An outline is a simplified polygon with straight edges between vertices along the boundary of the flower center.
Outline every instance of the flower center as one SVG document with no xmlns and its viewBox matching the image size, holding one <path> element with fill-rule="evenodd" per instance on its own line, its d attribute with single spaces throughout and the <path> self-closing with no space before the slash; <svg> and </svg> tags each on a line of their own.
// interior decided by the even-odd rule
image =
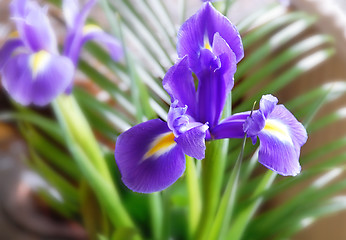
<svg viewBox="0 0 346 240">
<path fill-rule="evenodd" d="M 30 65 L 32 72 L 33 79 L 35 79 L 38 73 L 42 71 L 44 69 L 48 62 L 50 58 L 50 54 L 46 51 L 44 50 L 42 50 L 38 52 L 31 55 L 30 58 Z"/>
<path fill-rule="evenodd" d="M 144 160 L 149 158 L 155 155 L 159 156 L 173 148 L 176 144 L 175 140 L 174 142 L 175 137 L 173 133 L 174 132 L 168 132 L 170 133 L 162 134 L 155 139 L 151 145 L 150 148 L 144 156 Z"/>
</svg>

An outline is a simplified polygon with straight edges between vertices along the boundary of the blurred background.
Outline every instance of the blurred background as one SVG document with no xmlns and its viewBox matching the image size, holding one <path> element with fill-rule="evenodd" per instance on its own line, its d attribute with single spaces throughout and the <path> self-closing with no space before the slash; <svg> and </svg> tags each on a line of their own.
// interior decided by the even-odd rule
<svg viewBox="0 0 346 240">
<path fill-rule="evenodd" d="M 27 145 L 19 132 L 16 124 L 2 121 L 0 126 L 0 239 L 12 239 L 16 240 L 39 239 L 85 239 L 85 233 L 80 225 L 75 223 L 63 221 L 57 216 L 53 216 L 44 206 L 38 204 L 31 190 L 42 186 L 49 188 L 44 180 L 26 168 Z M 276 94 L 282 104 L 298 95 L 322 84 L 334 81 L 346 82 L 346 0 L 293 0 L 291 1 L 280 1 L 288 6 L 287 10 L 275 12 L 273 18 L 282 16 L 287 11 L 303 11 L 317 17 L 317 21 L 307 30 L 296 36 L 292 41 L 281 46 L 272 52 L 273 56 L 286 47 L 317 33 L 330 35 L 333 40 L 331 44 L 336 50 L 334 55 L 309 71 L 300 76 L 293 82 Z M 324 106 L 315 118 L 318 118 L 332 112 L 336 112 L 344 116 L 343 120 L 338 121 L 327 127 L 310 135 L 308 143 L 304 146 L 303 151 L 308 152 L 334 139 L 346 137 L 346 94 Z M 339 213 L 326 217 L 310 225 L 302 231 L 292 238 L 296 240 L 311 239 L 317 240 L 328 239 L 346 239 L 346 212 Z M 239 0 L 234 3 L 228 16 L 236 24 L 259 8 L 277 1 L 271 0 Z M 13 31 L 14 27 L 9 17 L 8 7 L 10 0 L 0 0 L 0 46 L 4 43 L 8 35 Z M 272 200 L 269 204 L 276 205 L 295 195 L 299 191 L 305 188 L 308 182 L 289 190 Z M 181 1 L 175 0 L 165 0 L 164 3 L 171 12 L 172 19 L 176 19 L 176 29 L 180 22 L 177 8 L 181 5 Z M 13 108 L 5 92 L 1 89 L 0 96 L 0 112 L 9 111 Z M 101 9 L 95 8 L 92 13 L 92 17 L 105 27 L 109 26 Z M 200 2 L 188 0 L 187 17 L 191 15 L 200 7 Z M 50 8 L 53 22 L 59 35 L 59 15 L 57 7 Z M 269 77 L 268 82 L 281 74 L 286 69 L 282 69 Z M 255 47 L 247 49 L 245 53 L 245 59 L 255 51 Z M 85 75 L 78 73 L 77 80 L 82 83 Z M 44 114 L 51 114 L 44 109 L 38 109 Z M 345 173 L 337 178 L 346 178 Z M 245 77 L 252 72 L 245 72 Z M 263 42 L 270 41 L 264 37 Z M 338 151 L 346 151 L 346 147 Z M 252 95 L 251 90 L 246 93 Z"/>
</svg>

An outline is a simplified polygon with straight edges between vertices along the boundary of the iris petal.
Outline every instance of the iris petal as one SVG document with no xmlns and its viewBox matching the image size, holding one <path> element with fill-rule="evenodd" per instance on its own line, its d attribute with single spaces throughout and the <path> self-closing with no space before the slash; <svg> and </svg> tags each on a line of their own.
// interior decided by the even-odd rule
<svg viewBox="0 0 346 240">
<path fill-rule="evenodd" d="M 4 67 L 3 72 L 3 84 L 8 93 L 10 94 L 13 99 L 23 105 L 28 105 L 32 103 L 36 105 L 42 106 L 47 104 L 60 94 L 64 92 L 67 86 L 71 83 L 74 72 L 74 68 L 72 63 L 68 58 L 49 54 L 44 56 L 38 56 L 39 52 L 35 54 L 21 54 L 14 57 L 9 60 Z"/>
<path fill-rule="evenodd" d="M 244 132 L 246 132 L 248 136 L 252 138 L 253 144 L 255 144 L 257 140 L 257 136 L 260 132 L 265 126 L 266 119 L 265 119 L 264 115 L 261 110 L 258 110 L 253 112 L 252 116 L 248 118 L 244 124 Z"/>
<path fill-rule="evenodd" d="M 230 48 L 226 41 L 221 37 L 219 33 L 215 33 L 213 43 L 213 52 L 220 60 L 220 64 L 221 66 L 219 70 L 221 74 L 220 74 L 223 78 L 224 83 L 225 81 L 225 88 L 224 95 L 226 95 L 230 92 L 233 87 L 234 83 L 234 75 L 236 71 L 237 68 L 236 63 L 236 57 L 234 53 Z M 225 97 L 221 99 L 225 100 Z M 221 104 L 222 105 L 222 109 L 223 109 L 223 105 Z"/>
<path fill-rule="evenodd" d="M 249 116 L 251 112 L 243 112 L 245 113 L 241 113 L 235 114 L 227 118 L 222 121 L 216 126 L 210 130 L 213 139 L 234 138 L 243 138 L 245 134 L 243 128 L 243 126 L 246 120 Z"/>
<path fill-rule="evenodd" d="M 65 21 L 68 27 L 68 28 L 72 28 L 72 27 L 74 24 L 79 11 L 79 7 L 78 0 L 63 0 L 62 4 L 62 8 Z"/>
<path fill-rule="evenodd" d="M 114 61 L 120 61 L 123 56 L 122 46 L 118 40 L 105 32 L 100 28 L 94 28 L 93 30 L 89 30 L 86 34 L 85 33 L 82 39 L 81 44 L 82 45 L 89 41 L 94 41 L 98 43 L 107 48 L 107 50 L 110 55 Z"/>
<path fill-rule="evenodd" d="M 176 140 L 178 144 L 182 149 L 185 154 L 200 160 L 205 158 L 205 148 L 206 150 L 205 142 L 206 132 L 208 128 L 208 125 L 204 124 L 199 124 L 199 126 L 194 127 L 188 130 L 179 136 Z"/>
<path fill-rule="evenodd" d="M 7 40 L 0 50 L 0 71 L 4 66 L 5 64 L 12 55 L 13 51 L 17 48 L 23 46 L 23 42 L 19 39 L 15 38 L 17 39 L 11 39 Z"/>
<path fill-rule="evenodd" d="M 180 58 L 188 54 L 191 68 L 195 72 L 199 72 L 199 59 L 200 51 L 205 45 L 205 40 L 207 37 L 208 44 L 212 46 L 213 42 L 214 34 L 218 32 L 223 39 L 225 40 L 236 56 L 236 62 L 239 62 L 244 56 L 243 47 L 239 33 L 233 24 L 224 16 L 220 13 L 208 2 L 203 5 L 199 11 L 188 19 L 181 27 L 178 33 L 177 51 Z"/>
<path fill-rule="evenodd" d="M 268 120 L 277 120 L 279 121 L 286 126 L 293 143 L 295 143 L 300 146 L 299 147 L 305 144 L 308 138 L 307 133 L 303 125 L 299 122 L 297 120 L 292 113 L 288 110 L 282 105 L 280 104 L 275 107 L 272 113 L 268 115 Z"/>
<path fill-rule="evenodd" d="M 266 118 L 272 111 L 273 111 L 278 102 L 278 99 L 270 94 L 269 94 L 262 96 L 262 97 L 260 101 L 260 109 Z"/>
<path fill-rule="evenodd" d="M 259 136 L 260 141 L 259 162 L 271 169 L 284 176 L 289 175 L 295 176 L 300 172 L 301 168 L 299 164 L 300 149 L 302 145 L 304 145 L 307 140 L 307 134 L 305 129 L 301 123 L 282 105 L 277 105 L 269 115 L 268 115 L 265 126 L 258 136 Z"/>
<path fill-rule="evenodd" d="M 33 52 L 38 51 L 43 49 L 51 53 L 56 54 L 57 52 L 57 43 L 55 35 L 51 25 L 47 16 L 47 8 L 41 8 L 36 2 L 15 0 L 11 4 L 11 15 L 15 21 L 20 37 L 28 48 L 30 48 Z"/>
<path fill-rule="evenodd" d="M 83 33 L 83 28 L 88 15 L 91 9 L 96 2 L 96 0 L 89 0 L 77 14 L 77 9 L 74 9 L 74 10 L 70 12 L 66 12 L 65 15 L 74 15 L 69 18 L 73 18 L 73 22 L 72 27 L 69 27 L 69 30 L 65 41 L 64 50 L 64 55 L 69 57 L 73 61 L 74 65 L 77 65 L 78 60 L 78 56 L 79 56 L 84 36 Z M 70 3 L 66 3 L 70 0 L 66 0 L 62 3 L 68 7 Z M 68 20 L 66 21 L 72 21 L 70 20 L 72 19 Z"/>
<path fill-rule="evenodd" d="M 115 159 L 120 171 L 124 184 L 130 189 L 136 192 L 149 193 L 163 190 L 175 182 L 183 173 L 185 169 L 185 157 L 181 148 L 174 142 L 172 142 L 171 132 L 166 123 L 158 119 L 154 119 L 137 125 L 120 135 L 117 140 L 115 151 Z"/>
<path fill-rule="evenodd" d="M 178 62 L 168 70 L 163 80 L 163 85 L 164 89 L 168 92 L 171 97 L 172 103 L 174 100 L 178 100 L 178 106 L 183 107 L 186 105 L 188 106 L 187 113 L 192 116 L 196 116 L 196 108 L 195 110 L 196 102 L 196 92 L 193 78 L 191 70 L 189 68 L 188 57 L 184 56 L 182 59 L 178 60 Z"/>
<path fill-rule="evenodd" d="M 171 105 L 168 113 L 167 120 L 168 127 L 173 131 L 174 135 L 178 137 L 179 136 L 184 132 L 187 130 L 187 126 L 190 122 L 189 118 L 186 114 L 187 108 L 187 106 L 183 107 L 179 107 L 178 104 L 178 100 L 175 100 Z"/>
<path fill-rule="evenodd" d="M 291 175 L 289 176 L 294 176 L 301 172 L 301 168 L 299 162 L 299 153 L 297 157 L 296 147 L 292 143 L 280 141 L 280 139 L 276 138 L 272 135 L 266 134 L 262 132 L 259 135 L 260 143 L 259 154 L 258 159 L 259 157 L 259 162 L 268 168 L 282 175 L 286 176 Z"/>
</svg>

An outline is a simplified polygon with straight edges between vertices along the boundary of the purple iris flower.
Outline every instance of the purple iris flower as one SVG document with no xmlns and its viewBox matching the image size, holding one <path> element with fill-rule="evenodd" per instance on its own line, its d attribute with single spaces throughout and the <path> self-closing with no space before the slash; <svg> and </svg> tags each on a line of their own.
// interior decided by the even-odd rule
<svg viewBox="0 0 346 240">
<path fill-rule="evenodd" d="M 94 24 L 85 24 L 88 15 L 91 9 L 97 0 L 90 0 L 84 5 L 82 9 L 78 6 L 78 0 L 63 0 L 63 12 L 67 26 L 68 30 L 67 36 L 65 41 L 64 50 L 64 55 L 70 58 L 76 67 L 78 61 L 78 57 L 80 53 L 82 47 L 86 42 L 91 41 L 95 41 L 105 47 L 106 47 L 109 53 L 113 60 L 118 61 L 123 57 L 122 47 L 119 41 L 110 35 L 105 32 L 98 26 Z"/>
<path fill-rule="evenodd" d="M 304 145 L 307 140 L 307 134 L 303 125 L 282 105 L 277 105 L 278 101 L 277 99 L 271 95 L 264 95 L 260 102 L 260 107 L 258 111 L 253 112 L 252 116 L 247 118 L 244 125 L 244 130 L 252 140 L 253 144 L 255 144 L 257 140 L 257 136 L 260 140 L 259 154 L 258 158 L 259 162 L 268 168 L 282 175 L 287 176 L 287 175 L 294 176 L 301 172 L 301 167 L 299 163 L 300 149 L 302 145 Z"/>
<path fill-rule="evenodd" d="M 152 120 L 136 125 L 119 136 L 116 143 L 115 154 L 115 159 L 121 173 L 124 184 L 130 189 L 136 192 L 149 193 L 165 189 L 177 180 L 183 173 L 185 169 L 185 154 L 197 159 L 205 158 L 206 141 L 225 138 L 243 138 L 246 132 L 254 141 L 259 136 L 261 143 L 259 161 L 267 167 L 284 175 L 296 175 L 300 170 L 298 159 L 300 148 L 306 141 L 306 131 L 287 109 L 280 105 L 276 106 L 277 100 L 271 104 L 263 99 L 274 99 L 266 95 L 261 101 L 260 109 L 250 116 L 250 112 L 235 114 L 220 122 L 221 115 L 228 95 L 234 84 L 233 76 L 236 70 L 236 64 L 243 58 L 243 47 L 239 33 L 230 21 L 214 9 L 210 2 L 206 2 L 197 13 L 188 19 L 179 30 L 177 47 L 179 59 L 176 64 L 169 69 L 163 80 L 163 87 L 170 94 L 172 103 L 168 114 L 167 123 L 158 119 Z"/>
<path fill-rule="evenodd" d="M 243 56 L 243 48 L 239 33 L 230 21 L 214 9 L 209 2 L 204 4 L 200 10 L 186 21 L 179 30 L 177 48 L 180 59 L 174 66 L 170 68 L 163 80 L 164 89 L 171 95 L 172 103 L 168 115 L 167 123 L 158 119 L 151 120 L 137 125 L 120 135 L 117 140 L 115 152 L 115 159 L 122 175 L 122 179 L 126 186 L 136 192 L 148 193 L 163 190 L 176 181 L 183 173 L 185 169 L 185 154 L 198 159 L 203 159 L 205 155 L 205 141 L 211 139 L 210 129 L 217 125 L 220 118 L 227 95 L 233 87 L 233 76 L 236 70 L 236 64 Z"/>
<path fill-rule="evenodd" d="M 4 88 L 15 101 L 23 105 L 27 105 L 32 104 L 42 106 L 49 103 L 60 94 L 66 92 L 72 85 L 74 73 L 81 47 L 87 40 L 99 40 L 112 50 L 112 56 L 117 60 L 121 55 L 120 45 L 117 40 L 113 40 L 99 28 L 84 26 L 85 21 L 88 13 L 96 0 L 90 0 L 79 13 L 78 0 L 64 0 L 64 15 L 66 16 L 69 29 L 67 38 L 64 46 L 65 50 L 63 55 L 59 55 L 57 42 L 54 32 L 47 16 L 47 7 L 41 8 L 37 2 L 26 0 L 13 0 L 10 6 L 11 16 L 16 25 L 17 31 L 3 46 L 0 51 L 0 68 Z"/>
</svg>

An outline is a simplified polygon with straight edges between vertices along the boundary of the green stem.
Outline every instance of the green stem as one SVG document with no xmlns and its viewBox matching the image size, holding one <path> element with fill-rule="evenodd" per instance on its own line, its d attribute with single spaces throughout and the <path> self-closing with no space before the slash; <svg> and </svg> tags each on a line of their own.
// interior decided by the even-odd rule
<svg viewBox="0 0 346 240">
<path fill-rule="evenodd" d="M 213 224 L 210 235 L 208 239 L 215 240 L 219 239 L 223 239 L 229 226 L 230 222 L 233 212 L 236 196 L 238 185 L 238 181 L 240 172 L 241 164 L 243 158 L 244 150 L 246 142 L 247 135 L 245 134 L 242 145 L 242 148 L 228 182 L 227 185 L 226 190 L 221 200 L 220 206 L 217 213 L 216 218 Z"/>
<path fill-rule="evenodd" d="M 105 209 L 114 226 L 119 227 L 124 227 L 135 228 L 135 227 L 126 210 L 122 204 L 118 193 L 115 187 L 105 160 L 89 125 L 73 96 L 60 96 L 53 104 L 56 115 L 64 132 L 65 139 L 78 167 L 93 190 L 100 203 Z"/>
<path fill-rule="evenodd" d="M 202 205 L 201 198 L 200 187 L 199 183 L 195 164 L 194 159 L 188 156 L 186 156 L 186 176 L 187 184 L 189 199 L 189 211 L 188 222 L 189 226 L 188 227 L 189 231 L 188 233 L 189 239 L 193 239 L 200 219 L 201 213 L 201 209 Z"/>
<path fill-rule="evenodd" d="M 151 216 L 151 223 L 153 238 L 155 240 L 162 240 L 163 238 L 163 210 L 162 201 L 160 193 L 153 193 L 149 195 L 149 200 Z"/>
<path fill-rule="evenodd" d="M 207 143 L 206 156 L 202 163 L 202 191 L 203 209 L 200 223 L 198 228 L 198 232 L 197 239 L 207 239 L 210 229 L 215 217 L 216 210 L 219 203 L 226 162 L 226 158 L 228 149 L 228 145 L 229 139 L 219 140 Z"/>
</svg>

